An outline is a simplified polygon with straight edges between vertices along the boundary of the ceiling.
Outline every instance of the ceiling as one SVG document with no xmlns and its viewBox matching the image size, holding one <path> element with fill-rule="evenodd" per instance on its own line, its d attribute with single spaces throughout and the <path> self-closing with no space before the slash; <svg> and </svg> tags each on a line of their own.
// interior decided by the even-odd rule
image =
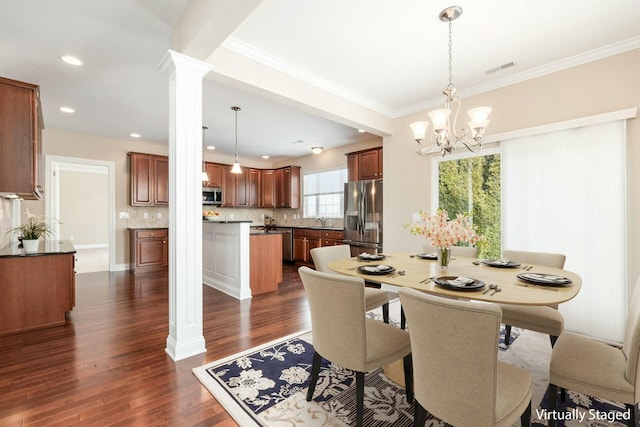
<svg viewBox="0 0 640 427">
<path fill-rule="evenodd" d="M 144 140 L 166 144 L 168 129 L 168 77 L 157 67 L 171 45 L 172 30 L 186 7 L 190 7 L 189 0 L 4 0 L 0 17 L 0 76 L 40 85 L 45 127 L 126 140 L 133 131 L 141 134 Z M 440 11 L 451 4 L 450 0 L 405 0 L 395 3 L 385 0 L 263 0 L 223 43 L 222 47 L 319 88 L 329 94 L 386 117 L 393 118 L 436 106 L 448 81 L 448 25 L 437 20 Z M 465 13 L 453 23 L 453 78 L 460 95 L 467 96 L 631 49 L 640 47 L 639 0 L 539 0 L 535 2 L 488 0 L 481 1 L 458 0 Z M 207 126 L 206 143 L 216 146 L 216 153 L 233 155 L 235 139 L 233 104 L 242 108 L 237 117 L 240 159 L 268 155 L 274 159 L 307 155 L 311 146 L 335 147 L 372 138 L 370 134 L 357 133 L 358 124 L 350 120 L 330 120 L 305 108 L 244 84 L 226 85 L 208 77 L 203 83 L 203 124 Z M 71 67 L 58 59 L 68 53 L 85 61 L 82 67 Z M 486 72 L 511 61 L 516 66 L 494 73 Z M 74 115 L 59 112 L 60 105 L 75 108 Z M 225 2 L 225 0 L 192 0 L 196 2 Z"/>
</svg>

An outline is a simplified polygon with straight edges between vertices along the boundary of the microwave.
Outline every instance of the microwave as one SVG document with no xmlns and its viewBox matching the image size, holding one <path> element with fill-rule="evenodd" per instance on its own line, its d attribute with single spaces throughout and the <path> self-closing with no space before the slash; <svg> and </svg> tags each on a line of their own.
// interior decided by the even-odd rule
<svg viewBox="0 0 640 427">
<path fill-rule="evenodd" d="M 207 205 L 220 206 L 223 204 L 223 192 L 222 188 L 208 187 L 203 187 L 203 195 L 202 197 L 203 205 Z"/>
</svg>

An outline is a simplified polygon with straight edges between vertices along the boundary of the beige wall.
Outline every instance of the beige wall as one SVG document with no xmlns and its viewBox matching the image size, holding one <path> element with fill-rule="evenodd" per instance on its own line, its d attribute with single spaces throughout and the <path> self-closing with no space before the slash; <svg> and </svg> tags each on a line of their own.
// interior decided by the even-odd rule
<svg viewBox="0 0 640 427">
<path fill-rule="evenodd" d="M 463 110 L 481 105 L 488 105 L 493 108 L 488 134 L 495 134 L 640 106 L 640 49 L 593 62 L 465 99 Z M 410 221 L 410 213 L 430 209 L 430 181 L 431 165 L 430 158 L 416 155 L 408 124 L 416 120 L 425 120 L 426 112 L 395 119 L 393 136 L 384 137 L 384 154 L 385 188 L 390 187 L 399 191 L 385 191 L 384 209 L 385 213 L 384 233 L 386 237 L 385 251 L 418 251 L 424 241 L 409 234 L 401 225 Z M 640 256 L 640 224 L 637 220 L 640 210 L 640 119 L 632 119 L 627 122 L 628 227 L 629 283 L 634 283 L 640 272 L 640 264 L 634 261 Z M 606 141 L 602 141 L 602 149 L 606 150 Z M 597 174 L 607 171 L 592 171 Z M 590 242 L 585 241 L 586 248 Z"/>
</svg>

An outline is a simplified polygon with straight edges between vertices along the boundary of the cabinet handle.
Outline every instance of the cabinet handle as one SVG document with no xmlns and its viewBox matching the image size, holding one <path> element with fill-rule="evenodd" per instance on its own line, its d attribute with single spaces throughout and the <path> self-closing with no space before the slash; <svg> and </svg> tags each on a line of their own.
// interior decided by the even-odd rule
<svg viewBox="0 0 640 427">
<path fill-rule="evenodd" d="M 164 243 L 162 244 L 166 244 L 166 240 L 162 242 Z"/>
</svg>

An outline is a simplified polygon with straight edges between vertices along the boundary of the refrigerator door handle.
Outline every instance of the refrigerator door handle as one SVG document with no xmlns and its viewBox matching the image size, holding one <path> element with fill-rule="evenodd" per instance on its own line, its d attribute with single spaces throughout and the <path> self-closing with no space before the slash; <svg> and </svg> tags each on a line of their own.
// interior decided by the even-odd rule
<svg viewBox="0 0 640 427">
<path fill-rule="evenodd" d="M 358 221 L 359 235 L 365 235 L 366 219 L 366 194 L 362 185 L 359 194 L 359 204 Z"/>
</svg>

